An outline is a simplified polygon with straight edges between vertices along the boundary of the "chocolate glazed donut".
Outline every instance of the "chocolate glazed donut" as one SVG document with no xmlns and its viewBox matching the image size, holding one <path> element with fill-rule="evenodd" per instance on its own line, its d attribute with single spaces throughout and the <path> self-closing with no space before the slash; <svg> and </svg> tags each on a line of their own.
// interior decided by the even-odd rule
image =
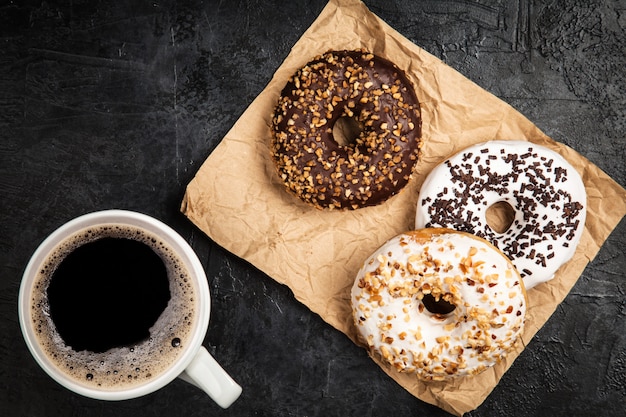
<svg viewBox="0 0 626 417">
<path fill-rule="evenodd" d="M 331 51 L 317 57 L 296 72 L 284 87 L 272 120 L 271 154 L 281 178 L 289 191 L 304 201 L 320 209 L 353 209 L 380 204 L 399 192 L 408 182 L 420 154 L 421 120 L 420 107 L 411 83 L 403 72 L 389 61 L 362 50 L 350 51 Z M 351 118 L 359 123 L 360 133 L 351 143 L 339 144 L 333 136 L 333 127 L 340 118 Z"/>
</svg>

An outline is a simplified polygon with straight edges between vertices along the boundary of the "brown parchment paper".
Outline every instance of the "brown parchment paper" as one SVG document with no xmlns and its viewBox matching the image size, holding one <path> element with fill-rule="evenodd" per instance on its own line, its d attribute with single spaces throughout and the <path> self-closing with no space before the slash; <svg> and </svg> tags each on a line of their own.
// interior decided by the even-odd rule
<svg viewBox="0 0 626 417">
<path fill-rule="evenodd" d="M 459 378 L 449 382 L 423 383 L 408 375 L 398 373 L 377 358 L 373 358 L 389 376 L 414 395 L 453 414 L 460 415 L 478 407 L 489 394 L 515 359 L 564 298 L 615 226 L 626 213 L 626 191 L 599 169 L 572 149 L 549 138 L 515 109 L 481 88 L 430 54 L 413 44 L 373 14 L 359 0 L 331 0 L 308 30 L 302 36 L 261 94 L 256 98 L 208 158 L 188 186 L 181 208 L 185 215 L 212 239 L 230 252 L 246 260 L 277 281 L 290 287 L 295 297 L 333 326 L 356 342 L 355 328 L 351 319 L 350 288 L 363 261 L 389 238 L 414 227 L 415 207 L 420 186 L 429 171 L 448 156 L 474 143 L 495 139 L 525 139 L 548 147 L 562 154 L 582 175 L 588 194 L 588 209 L 586 229 L 573 259 L 559 270 L 554 279 L 529 291 L 529 309 L 523 338 L 518 350 L 504 362 L 475 377 Z M 381 205 L 348 212 L 322 211 L 309 207 L 286 192 L 269 157 L 270 118 L 280 92 L 291 75 L 314 56 L 331 49 L 365 48 L 394 62 L 408 73 L 422 106 L 424 149 L 413 179 L 401 193 Z"/>
</svg>

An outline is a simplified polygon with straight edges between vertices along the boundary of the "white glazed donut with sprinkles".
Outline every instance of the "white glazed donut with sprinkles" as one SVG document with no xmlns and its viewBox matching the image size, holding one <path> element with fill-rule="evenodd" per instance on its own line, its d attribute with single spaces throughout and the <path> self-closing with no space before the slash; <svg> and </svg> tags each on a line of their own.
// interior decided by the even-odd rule
<svg viewBox="0 0 626 417">
<path fill-rule="evenodd" d="M 466 148 L 434 168 L 422 185 L 417 205 L 416 228 L 431 227 L 446 227 L 474 234 L 491 242 L 510 258 L 519 271 L 527 289 L 552 279 L 556 271 L 573 256 L 584 229 L 587 205 L 585 188 L 580 175 L 561 155 L 545 147 L 524 141 L 490 141 Z M 499 233 L 490 227 L 486 219 L 487 209 L 498 202 L 507 202 L 514 211 L 514 220 L 505 232 Z"/>
<path fill-rule="evenodd" d="M 367 259 L 356 278 L 351 293 L 353 316 L 359 337 L 373 355 L 377 355 L 400 372 L 414 374 L 422 380 L 444 380 L 459 376 L 476 375 L 498 363 L 515 348 L 524 324 L 527 302 L 523 282 L 518 272 L 509 259 L 490 243 L 471 234 L 445 229 L 434 228 L 407 232 L 392 238 Z"/>
</svg>

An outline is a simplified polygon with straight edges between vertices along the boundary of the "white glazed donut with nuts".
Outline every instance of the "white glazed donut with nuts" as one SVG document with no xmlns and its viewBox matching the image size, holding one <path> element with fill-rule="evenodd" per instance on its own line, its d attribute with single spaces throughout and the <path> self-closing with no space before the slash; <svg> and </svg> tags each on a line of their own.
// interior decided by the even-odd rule
<svg viewBox="0 0 626 417">
<path fill-rule="evenodd" d="M 412 373 L 425 380 L 444 380 L 452 377 L 478 374 L 502 360 L 515 347 L 523 328 L 527 303 L 525 289 L 520 275 L 509 259 L 490 243 L 471 234 L 445 229 L 424 229 L 404 233 L 391 239 L 367 259 L 357 276 L 351 291 L 352 311 L 359 338 L 371 352 L 401 372 Z"/>
<path fill-rule="evenodd" d="M 559 154 L 545 147 L 524 141 L 490 141 L 466 148 L 434 168 L 423 183 L 417 205 L 415 229 L 427 227 L 445 227 L 474 234 L 491 242 L 509 257 L 520 272 L 527 289 L 552 279 L 556 271 L 573 256 L 584 229 L 587 203 L 584 184 L 576 170 Z M 507 203 L 514 212 L 514 220 L 502 234 L 493 229 L 487 222 L 486 213 L 491 206 L 501 202 Z"/>
</svg>

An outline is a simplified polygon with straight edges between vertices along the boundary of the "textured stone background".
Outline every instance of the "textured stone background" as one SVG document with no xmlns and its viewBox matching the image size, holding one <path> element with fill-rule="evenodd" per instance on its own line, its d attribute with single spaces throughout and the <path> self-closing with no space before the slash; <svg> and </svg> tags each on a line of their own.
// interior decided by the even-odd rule
<svg viewBox="0 0 626 417">
<path fill-rule="evenodd" d="M 35 0 L 0 4 L 0 416 L 254 415 L 259 416 L 443 416 L 448 414 L 411 396 L 383 373 L 361 350 L 298 302 L 287 289 L 217 246 L 191 225 L 178 211 L 185 185 L 252 100 L 262 90 L 293 45 L 326 4 L 323 0 L 202 2 L 161 0 L 128 2 Z M 22 271 L 38 243 L 62 223 L 84 212 L 115 207 L 143 211 L 171 224 L 192 244 L 206 267 L 214 303 L 205 345 L 244 388 L 243 396 L 229 409 L 223 411 L 197 390 L 179 380 L 144 398 L 107 404 L 77 396 L 58 386 L 40 370 L 25 348 L 17 320 L 17 294 Z M 368 7 L 404 35 L 519 110 L 554 139 L 570 145 L 626 187 L 626 2 L 605 0 L 579 1 L 471 1 L 365 0 Z M 623 416 L 626 403 L 626 221 L 621 222 L 569 295 L 480 408 L 469 416 Z"/>
</svg>

